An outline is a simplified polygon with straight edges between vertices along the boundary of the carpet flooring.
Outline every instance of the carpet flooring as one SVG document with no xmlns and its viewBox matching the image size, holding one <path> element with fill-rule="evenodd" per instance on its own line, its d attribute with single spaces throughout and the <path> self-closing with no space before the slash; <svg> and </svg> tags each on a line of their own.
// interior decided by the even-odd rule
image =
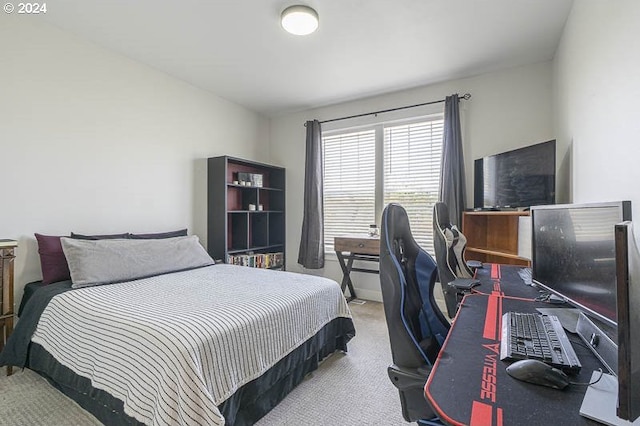
<svg viewBox="0 0 640 426">
<path fill-rule="evenodd" d="M 369 301 L 363 304 L 350 303 L 357 335 L 350 343 L 348 354 L 336 353 L 327 359 L 277 406 L 258 422 L 255 426 L 285 426 L 292 425 L 323 426 L 376 425 L 391 426 L 408 424 L 403 420 L 397 391 L 389 381 L 386 370 L 392 360 L 382 304 Z M 96 419 L 47 383 L 44 379 L 29 370 L 17 371 L 10 377 L 5 376 L 4 369 L 0 367 L 0 426 L 82 426 L 101 425 Z"/>
</svg>

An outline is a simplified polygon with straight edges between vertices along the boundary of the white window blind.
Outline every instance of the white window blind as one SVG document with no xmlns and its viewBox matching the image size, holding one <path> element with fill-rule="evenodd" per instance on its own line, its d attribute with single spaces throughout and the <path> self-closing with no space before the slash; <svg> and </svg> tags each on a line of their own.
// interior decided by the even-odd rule
<svg viewBox="0 0 640 426">
<path fill-rule="evenodd" d="M 432 226 L 433 206 L 438 198 L 443 130 L 442 115 L 411 122 L 381 124 L 364 129 L 332 132 L 323 136 L 324 156 L 324 212 L 325 250 L 332 253 L 334 237 L 347 234 L 367 234 L 370 224 L 380 224 L 382 210 L 388 203 L 395 202 L 401 204 L 407 211 L 414 237 L 423 248 L 433 255 L 433 235 Z M 378 181 L 384 188 L 376 188 Z"/>
<path fill-rule="evenodd" d="M 324 216 L 325 248 L 327 252 L 333 251 L 333 245 L 334 237 L 347 234 L 367 234 L 370 224 L 375 223 L 375 129 L 363 131 L 346 133 L 323 137 L 324 157 Z"/>
<path fill-rule="evenodd" d="M 417 242 L 426 250 L 433 255 L 433 207 L 438 198 L 443 131 L 443 119 L 432 120 L 413 124 L 384 127 L 384 205 L 393 202 L 401 204 L 406 210 L 409 216 L 412 233 Z"/>
</svg>

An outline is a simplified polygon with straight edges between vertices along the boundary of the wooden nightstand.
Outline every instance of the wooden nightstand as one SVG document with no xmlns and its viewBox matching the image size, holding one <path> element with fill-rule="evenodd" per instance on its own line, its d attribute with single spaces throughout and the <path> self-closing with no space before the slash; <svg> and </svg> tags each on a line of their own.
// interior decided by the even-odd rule
<svg viewBox="0 0 640 426">
<path fill-rule="evenodd" d="M 0 239 L 0 351 L 2 350 L 13 329 L 14 313 L 14 269 L 15 249 L 17 246 L 17 242 L 13 240 Z M 12 366 L 7 366 L 7 375 L 12 374 Z"/>
</svg>

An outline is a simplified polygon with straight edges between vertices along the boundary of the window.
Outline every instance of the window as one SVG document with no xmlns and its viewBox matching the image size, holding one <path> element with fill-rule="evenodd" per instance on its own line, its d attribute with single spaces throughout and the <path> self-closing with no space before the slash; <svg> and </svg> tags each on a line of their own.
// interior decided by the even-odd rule
<svg viewBox="0 0 640 426">
<path fill-rule="evenodd" d="M 443 130 L 443 119 L 440 115 L 411 122 L 382 124 L 359 129 L 328 132 L 323 136 L 324 156 L 324 204 L 325 248 L 327 252 L 333 251 L 333 240 L 335 236 L 347 234 L 367 234 L 370 224 L 379 223 L 383 207 L 391 202 L 398 202 L 408 211 L 413 235 L 419 244 L 433 255 L 433 243 L 432 220 L 433 206 L 438 197 Z"/>
<path fill-rule="evenodd" d="M 339 134 L 323 137 L 324 157 L 324 215 L 325 251 L 333 251 L 333 241 L 335 236 L 347 234 L 367 234 L 370 224 L 375 223 L 375 129 Z"/>
</svg>

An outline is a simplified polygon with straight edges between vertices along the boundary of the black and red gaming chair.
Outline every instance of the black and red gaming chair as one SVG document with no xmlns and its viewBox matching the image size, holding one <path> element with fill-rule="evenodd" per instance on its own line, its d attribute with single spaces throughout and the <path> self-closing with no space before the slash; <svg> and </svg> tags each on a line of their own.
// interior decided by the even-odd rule
<svg viewBox="0 0 640 426">
<path fill-rule="evenodd" d="M 404 420 L 421 424 L 440 424 L 424 397 L 424 386 L 444 340 L 450 327 L 449 323 L 436 304 L 433 293 L 437 277 L 437 267 L 433 258 L 417 244 L 411 233 L 408 217 L 404 208 L 397 204 L 389 204 L 384 210 L 382 217 L 380 259 L 380 279 L 385 313 L 389 334 L 393 363 L 388 369 L 389 378 L 399 391 Z"/>
</svg>

